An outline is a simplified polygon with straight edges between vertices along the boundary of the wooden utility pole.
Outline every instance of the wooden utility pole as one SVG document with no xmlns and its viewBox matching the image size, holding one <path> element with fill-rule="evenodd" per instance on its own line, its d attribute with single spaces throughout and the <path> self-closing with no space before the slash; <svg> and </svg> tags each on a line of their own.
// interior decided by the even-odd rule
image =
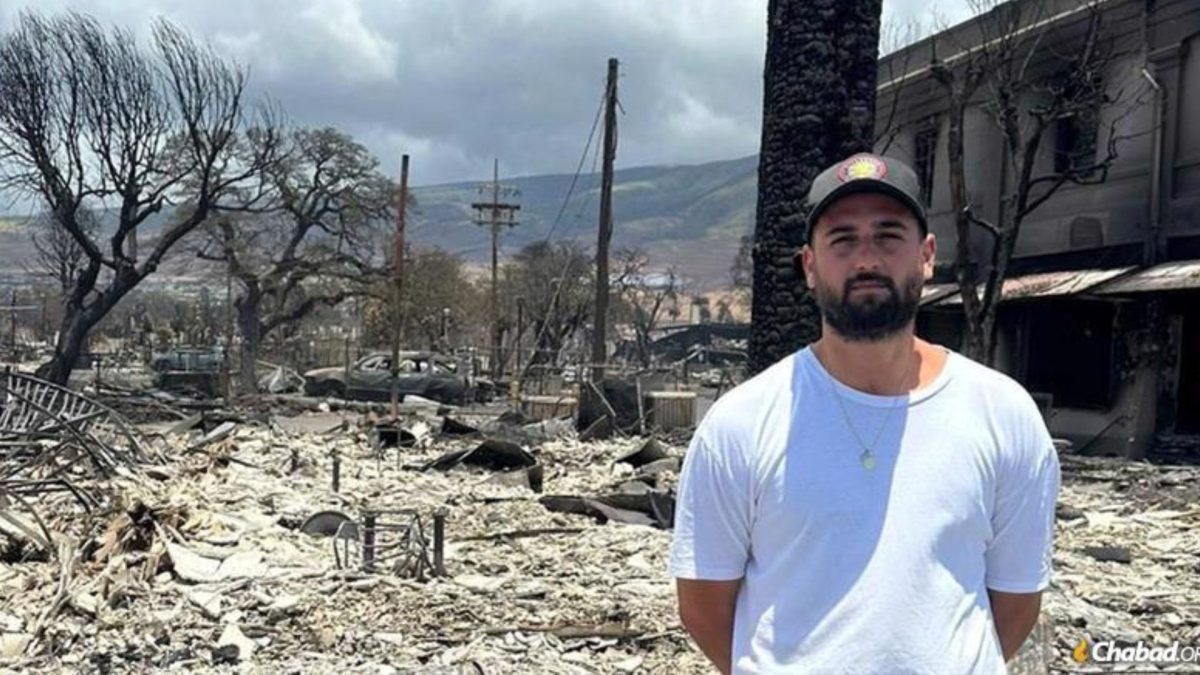
<svg viewBox="0 0 1200 675">
<path fill-rule="evenodd" d="M 608 268 L 608 254 L 612 231 L 612 205 L 613 165 L 616 153 L 616 120 L 618 59 L 610 58 L 608 63 L 605 110 L 604 143 L 601 192 L 599 211 L 599 229 L 597 249 L 595 311 L 592 356 L 593 369 L 592 380 L 598 382 L 604 377 L 607 352 L 606 347 L 606 322 L 608 310 L 609 275 Z"/>
<path fill-rule="evenodd" d="M 512 227 L 518 225 L 514 214 L 521 208 L 517 203 L 500 203 L 500 197 L 502 192 L 507 196 L 517 195 L 516 189 L 501 187 L 498 177 L 498 159 L 494 159 L 493 179 L 490 184 L 491 202 L 477 202 L 470 204 L 476 212 L 474 222 L 478 225 L 490 226 L 491 244 L 491 290 L 489 318 L 491 329 L 491 339 L 490 368 L 493 379 L 500 378 L 503 374 L 500 357 L 502 335 L 499 326 L 498 291 L 498 240 L 501 225 Z"/>
<path fill-rule="evenodd" d="M 519 296 L 516 300 L 517 312 L 516 338 L 515 341 L 515 357 L 516 363 L 515 370 L 518 374 L 522 372 L 522 350 L 523 344 L 522 340 L 524 327 L 524 298 Z"/>
<path fill-rule="evenodd" d="M 11 293 L 10 333 L 10 354 L 14 355 L 11 358 L 15 361 L 16 348 L 17 342 L 17 303 L 18 297 L 17 290 L 13 289 Z"/>
<path fill-rule="evenodd" d="M 390 373 L 391 377 L 391 414 L 394 421 L 399 419 L 399 359 L 403 312 L 402 307 L 405 240 L 405 219 L 409 165 L 409 155 L 403 154 L 401 162 L 400 190 L 398 200 L 396 227 L 393 255 L 393 321 L 391 363 Z"/>
</svg>

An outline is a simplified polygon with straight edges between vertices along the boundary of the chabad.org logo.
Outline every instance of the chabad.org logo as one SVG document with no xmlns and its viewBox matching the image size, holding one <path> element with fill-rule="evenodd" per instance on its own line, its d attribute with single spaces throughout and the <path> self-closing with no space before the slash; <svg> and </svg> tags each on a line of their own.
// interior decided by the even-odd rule
<svg viewBox="0 0 1200 675">
<path fill-rule="evenodd" d="M 1200 648 L 1194 645 L 1181 645 L 1178 640 L 1167 646 L 1151 646 L 1140 640 L 1134 645 L 1119 645 L 1114 641 L 1098 641 L 1091 643 L 1081 638 L 1072 653 L 1074 660 L 1081 664 L 1089 662 L 1098 663 L 1191 663 L 1200 662 Z"/>
</svg>

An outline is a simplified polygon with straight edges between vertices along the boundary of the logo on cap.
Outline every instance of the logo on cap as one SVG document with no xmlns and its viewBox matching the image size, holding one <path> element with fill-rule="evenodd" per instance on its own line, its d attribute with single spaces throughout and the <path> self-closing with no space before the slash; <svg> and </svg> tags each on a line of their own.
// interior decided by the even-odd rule
<svg viewBox="0 0 1200 675">
<path fill-rule="evenodd" d="M 838 180 L 844 183 L 854 180 L 866 179 L 881 180 L 888 174 L 887 165 L 877 157 L 870 155 L 858 155 L 845 160 L 837 171 Z"/>
</svg>

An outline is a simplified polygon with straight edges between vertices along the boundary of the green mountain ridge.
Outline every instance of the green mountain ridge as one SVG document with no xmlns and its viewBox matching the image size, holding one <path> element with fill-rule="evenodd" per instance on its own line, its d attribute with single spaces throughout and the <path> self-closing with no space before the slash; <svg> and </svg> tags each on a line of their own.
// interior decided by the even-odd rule
<svg viewBox="0 0 1200 675">
<path fill-rule="evenodd" d="M 725 286 L 728 282 L 728 269 L 737 249 L 739 237 L 753 230 L 758 156 L 744 158 L 696 165 L 647 166 L 616 170 L 614 174 L 613 206 L 614 216 L 613 252 L 626 246 L 646 249 L 656 267 L 674 266 L 699 287 Z M 509 252 L 552 235 L 554 239 L 574 239 L 593 247 L 597 230 L 600 176 L 596 174 L 581 174 L 570 199 L 563 205 L 573 176 L 560 174 L 501 179 L 505 186 L 517 189 L 520 195 L 506 199 L 520 203 L 519 226 L 502 232 L 502 251 Z M 489 254 L 487 230 L 472 223 L 471 201 L 484 201 L 491 195 L 479 193 L 483 182 L 466 182 L 413 188 L 417 204 L 410 228 L 410 238 L 416 245 L 436 245 L 474 260 L 485 260 Z M 560 210 L 563 215 L 554 226 Z"/>
<path fill-rule="evenodd" d="M 728 270 L 737 249 L 739 237 L 753 230 L 758 156 L 737 159 L 700 164 L 633 167 L 617 170 L 614 175 L 614 230 L 611 251 L 631 246 L 646 250 L 656 268 L 675 267 L 697 290 L 728 286 Z M 600 175 L 581 173 L 569 200 L 564 204 L 573 176 L 569 174 L 532 175 L 502 179 L 502 184 L 519 192 L 501 199 L 520 203 L 519 224 L 501 234 L 501 258 L 525 245 L 546 239 L 573 239 L 590 248 L 595 247 L 598 217 Z M 481 181 L 432 185 L 412 188 L 416 204 L 409 219 L 408 238 L 416 246 L 437 246 L 477 263 L 490 260 L 490 240 L 487 229 L 474 224 L 471 203 L 490 199 Z M 17 273 L 34 252 L 23 216 L 0 217 L 0 269 Z M 163 213 L 147 223 L 142 236 L 151 239 L 168 219 Z M 113 218 L 101 216 L 102 224 Z"/>
</svg>

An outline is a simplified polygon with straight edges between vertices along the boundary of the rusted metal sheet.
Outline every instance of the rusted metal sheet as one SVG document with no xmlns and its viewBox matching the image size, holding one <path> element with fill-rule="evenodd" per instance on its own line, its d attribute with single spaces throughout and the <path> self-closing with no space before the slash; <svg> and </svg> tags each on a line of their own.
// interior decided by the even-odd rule
<svg viewBox="0 0 1200 675">
<path fill-rule="evenodd" d="M 443 472 L 461 464 L 481 467 L 493 471 L 497 471 L 528 468 L 538 465 L 537 459 L 518 444 L 498 439 L 486 439 L 474 448 L 451 451 L 423 465 L 422 470 L 436 469 Z"/>
<path fill-rule="evenodd" d="M 1181 290 L 1200 289 L 1200 260 L 1186 260 L 1160 264 L 1111 281 L 1091 291 L 1099 295 L 1112 295 Z"/>
<path fill-rule="evenodd" d="M 672 493 L 654 490 L 638 494 L 618 493 L 601 496 L 585 497 L 570 495 L 547 495 L 539 498 L 539 502 L 548 510 L 559 513 L 570 513 L 592 517 L 603 522 L 609 521 L 628 524 L 646 525 L 663 529 L 671 529 L 674 523 L 675 497 Z"/>
<path fill-rule="evenodd" d="M 628 453 L 617 459 L 615 463 L 627 463 L 632 465 L 635 469 L 656 461 L 668 458 L 668 455 L 662 447 L 660 443 L 654 438 L 650 438 L 637 449 Z"/>
<path fill-rule="evenodd" d="M 922 294 L 919 302 L 920 306 L 925 306 L 933 304 L 945 298 L 958 292 L 958 287 L 957 283 L 926 283 L 922 289 Z"/>
<path fill-rule="evenodd" d="M 1032 274 L 1008 278 L 1004 280 L 1001 301 L 1010 301 L 1035 298 L 1064 297 L 1088 292 L 1102 284 L 1119 278 L 1133 270 L 1134 266 L 1121 268 L 1047 272 Z M 947 306 L 962 305 L 961 295 L 955 292 L 939 300 L 922 304 L 929 305 Z"/>
</svg>

